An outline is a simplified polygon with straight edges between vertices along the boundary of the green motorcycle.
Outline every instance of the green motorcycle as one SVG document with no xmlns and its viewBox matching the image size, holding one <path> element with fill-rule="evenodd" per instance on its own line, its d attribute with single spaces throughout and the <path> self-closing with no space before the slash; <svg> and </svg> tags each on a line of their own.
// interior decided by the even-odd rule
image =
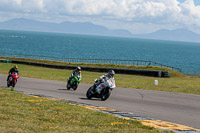
<svg viewBox="0 0 200 133">
<path fill-rule="evenodd" d="M 79 84 L 81 80 L 81 76 L 79 75 L 77 76 L 72 77 L 69 79 L 67 79 L 67 85 L 66 86 L 67 90 L 70 90 L 70 88 L 73 88 L 71 89 L 76 90 L 78 86 L 78 84 Z"/>
</svg>

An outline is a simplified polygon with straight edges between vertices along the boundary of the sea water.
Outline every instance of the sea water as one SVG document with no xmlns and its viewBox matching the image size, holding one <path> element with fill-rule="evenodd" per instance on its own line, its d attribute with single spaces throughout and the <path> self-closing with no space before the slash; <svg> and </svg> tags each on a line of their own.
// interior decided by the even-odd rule
<svg viewBox="0 0 200 133">
<path fill-rule="evenodd" d="M 135 60 L 141 60 L 152 61 L 166 65 L 181 68 L 185 74 L 193 74 L 200 75 L 200 43 L 185 42 L 171 41 L 151 40 L 143 39 L 127 38 L 117 37 L 95 36 L 89 35 L 81 35 L 58 33 L 35 32 L 25 31 L 18 31 L 4 30 L 0 30 L 0 53 L 22 54 L 25 55 L 34 55 L 47 56 L 69 58 L 74 58 L 97 59 L 112 59 Z"/>
</svg>

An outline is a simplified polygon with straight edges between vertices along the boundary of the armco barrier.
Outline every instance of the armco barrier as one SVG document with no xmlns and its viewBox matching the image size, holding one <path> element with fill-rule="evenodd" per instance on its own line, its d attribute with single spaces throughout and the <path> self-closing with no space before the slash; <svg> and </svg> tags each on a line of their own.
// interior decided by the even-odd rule
<svg viewBox="0 0 200 133">
<path fill-rule="evenodd" d="M 99 72 L 109 72 L 107 71 L 111 69 L 114 70 L 116 74 L 123 74 L 140 75 L 148 76 L 159 77 L 170 77 L 170 73 L 169 71 L 165 71 L 149 70 L 144 70 L 130 69 L 126 69 L 110 68 L 98 68 L 94 67 L 96 68 L 90 67 L 82 67 L 81 66 L 82 70 L 86 71 Z M 64 69 L 68 69 L 72 70 L 76 68 L 76 66 L 57 65 L 49 64 L 37 63 L 33 62 L 29 62 L 13 60 L 11 62 L 13 63 L 22 64 L 38 66 L 51 68 Z"/>
<path fill-rule="evenodd" d="M 137 60 L 131 60 L 113 59 L 95 59 L 73 58 L 66 58 L 56 57 L 48 56 L 30 55 L 15 54 L 5 53 L 0 53 L 0 57 L 6 57 L 23 58 L 32 59 L 45 60 L 56 61 L 72 63 L 85 63 L 94 64 L 92 63 L 99 64 L 110 64 L 123 65 L 127 65 L 144 66 L 154 66 L 170 68 L 171 69 L 179 72 L 183 71 L 179 68 L 174 67 L 166 65 L 165 65 L 155 62 L 151 61 Z"/>
</svg>

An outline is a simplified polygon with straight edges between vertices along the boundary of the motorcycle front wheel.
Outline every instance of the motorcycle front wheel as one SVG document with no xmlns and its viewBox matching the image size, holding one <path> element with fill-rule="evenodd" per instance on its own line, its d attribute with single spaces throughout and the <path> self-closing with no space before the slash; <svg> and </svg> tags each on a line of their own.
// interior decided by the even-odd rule
<svg viewBox="0 0 200 133">
<path fill-rule="evenodd" d="M 15 85 L 14 82 L 12 86 L 14 89 Z"/>
<path fill-rule="evenodd" d="M 74 89 L 72 90 L 76 90 L 78 86 L 78 84 L 79 83 L 75 82 L 72 88 Z"/>
<path fill-rule="evenodd" d="M 111 94 L 110 89 L 103 89 L 101 92 L 101 100 L 104 101 L 108 99 L 110 95 Z"/>
<path fill-rule="evenodd" d="M 14 80 L 12 86 L 14 88 L 16 84 L 16 80 Z"/>
<path fill-rule="evenodd" d="M 93 98 L 92 97 L 91 91 L 92 87 L 90 87 L 87 92 L 86 95 L 87 98 L 89 99 Z"/>
</svg>

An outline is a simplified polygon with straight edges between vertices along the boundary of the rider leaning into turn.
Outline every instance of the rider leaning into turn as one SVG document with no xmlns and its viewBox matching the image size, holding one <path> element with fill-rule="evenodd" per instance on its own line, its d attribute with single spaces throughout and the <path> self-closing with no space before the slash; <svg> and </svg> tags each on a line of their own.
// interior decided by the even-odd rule
<svg viewBox="0 0 200 133">
<path fill-rule="evenodd" d="M 9 77 L 13 74 L 11 73 L 15 73 L 16 72 L 19 76 L 18 66 L 16 65 L 10 69 L 8 74 L 10 75 L 8 76 L 7 80 L 8 82 Z"/>
<path fill-rule="evenodd" d="M 79 76 L 81 77 L 81 67 L 78 66 L 71 74 L 70 79 L 69 77 L 69 81 L 75 77 L 76 75 L 76 77 Z"/>
<path fill-rule="evenodd" d="M 100 76 L 100 78 L 99 78 L 101 82 L 105 82 L 105 81 L 110 79 L 114 80 L 114 76 L 115 74 L 114 70 L 109 70 L 107 74 Z M 100 93 L 102 89 L 102 87 L 97 87 L 99 88 L 95 88 L 97 92 L 98 91 Z"/>
</svg>

